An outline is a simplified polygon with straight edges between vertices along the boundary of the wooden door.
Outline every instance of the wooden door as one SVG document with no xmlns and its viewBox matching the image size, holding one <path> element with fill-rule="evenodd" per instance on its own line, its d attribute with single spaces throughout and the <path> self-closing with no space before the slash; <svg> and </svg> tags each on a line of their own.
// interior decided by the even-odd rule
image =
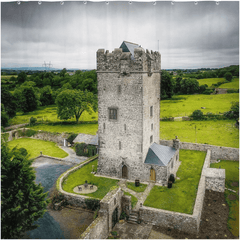
<svg viewBox="0 0 240 240">
<path fill-rule="evenodd" d="M 151 167 L 150 174 L 150 180 L 152 181 L 156 181 L 156 177 L 155 170 L 152 168 Z"/>
<path fill-rule="evenodd" d="M 125 164 L 122 168 L 122 178 L 126 178 L 127 180 L 128 176 L 128 170 L 126 165 Z"/>
</svg>

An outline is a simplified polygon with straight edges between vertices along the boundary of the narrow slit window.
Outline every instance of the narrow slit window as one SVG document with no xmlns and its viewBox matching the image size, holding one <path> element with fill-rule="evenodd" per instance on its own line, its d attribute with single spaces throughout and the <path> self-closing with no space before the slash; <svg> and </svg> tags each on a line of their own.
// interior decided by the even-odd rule
<svg viewBox="0 0 240 240">
<path fill-rule="evenodd" d="M 153 122 L 151 125 L 151 130 L 153 130 Z"/>
<path fill-rule="evenodd" d="M 153 106 L 151 106 L 150 109 L 150 117 L 154 116 L 153 115 Z"/>
<path fill-rule="evenodd" d="M 103 128 L 105 131 L 105 123 L 103 123 Z"/>
<path fill-rule="evenodd" d="M 150 136 L 150 143 L 154 142 L 153 141 L 153 136 L 154 135 Z"/>
<path fill-rule="evenodd" d="M 121 91 L 121 85 L 118 85 L 118 92 L 120 95 Z"/>
<path fill-rule="evenodd" d="M 121 141 L 119 141 L 119 149 L 120 151 L 122 146 L 121 145 Z"/>
<path fill-rule="evenodd" d="M 126 124 L 124 124 L 124 130 L 126 133 Z"/>
</svg>

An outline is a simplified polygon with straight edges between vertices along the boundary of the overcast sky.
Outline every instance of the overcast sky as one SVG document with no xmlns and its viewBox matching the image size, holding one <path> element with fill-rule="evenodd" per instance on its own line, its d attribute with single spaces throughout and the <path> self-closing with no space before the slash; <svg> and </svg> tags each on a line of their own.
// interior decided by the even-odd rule
<svg viewBox="0 0 240 240">
<path fill-rule="evenodd" d="M 131 2 L 110 2 L 107 6 L 106 2 L 88 2 L 84 4 L 80 2 L 66 2 L 62 5 L 58 2 L 44 2 L 40 5 L 36 2 L 23 2 L 19 5 L 15 2 L 1 2 L 1 67 L 20 67 L 24 66 L 41 67 L 44 61 L 52 63 L 54 68 L 65 68 L 92 69 L 96 68 L 96 51 L 101 48 L 112 51 L 120 46 L 123 40 L 139 44 L 145 49 L 160 51 L 162 58 L 162 69 L 182 68 L 220 67 L 239 64 L 239 2 L 221 2 L 217 6 L 215 1 L 205 2 L 200 2 L 196 5 L 192 2 L 177 2 L 173 5 L 169 2 L 159 2 L 155 5 L 151 2 L 143 3 Z"/>
</svg>

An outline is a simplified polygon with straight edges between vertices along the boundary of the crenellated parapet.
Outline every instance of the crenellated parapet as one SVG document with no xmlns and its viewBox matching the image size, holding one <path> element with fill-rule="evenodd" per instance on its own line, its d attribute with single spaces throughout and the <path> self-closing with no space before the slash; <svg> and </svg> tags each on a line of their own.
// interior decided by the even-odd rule
<svg viewBox="0 0 240 240">
<path fill-rule="evenodd" d="M 134 49 L 134 56 L 132 57 L 130 52 L 122 52 L 122 48 L 117 48 L 110 53 L 107 49 L 106 53 L 104 49 L 99 49 L 97 52 L 97 72 L 119 72 L 120 74 L 127 75 L 133 72 L 147 72 L 150 76 L 154 72 L 160 72 L 161 68 L 161 56 L 159 52 L 155 52 L 147 50 L 146 51 L 140 47 Z"/>
</svg>

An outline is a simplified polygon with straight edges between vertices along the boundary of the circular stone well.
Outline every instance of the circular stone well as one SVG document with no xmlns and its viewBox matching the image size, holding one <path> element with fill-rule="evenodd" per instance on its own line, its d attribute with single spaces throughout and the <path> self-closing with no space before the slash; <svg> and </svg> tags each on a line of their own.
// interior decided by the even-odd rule
<svg viewBox="0 0 240 240">
<path fill-rule="evenodd" d="M 72 190 L 77 193 L 87 194 L 92 193 L 96 191 L 97 191 L 98 187 L 94 185 L 92 186 L 94 187 L 90 189 L 90 185 L 91 187 L 92 185 L 89 184 L 87 188 L 84 187 L 84 184 L 82 185 L 77 186 Z M 80 187 L 83 189 L 81 191 L 77 188 Z"/>
</svg>

